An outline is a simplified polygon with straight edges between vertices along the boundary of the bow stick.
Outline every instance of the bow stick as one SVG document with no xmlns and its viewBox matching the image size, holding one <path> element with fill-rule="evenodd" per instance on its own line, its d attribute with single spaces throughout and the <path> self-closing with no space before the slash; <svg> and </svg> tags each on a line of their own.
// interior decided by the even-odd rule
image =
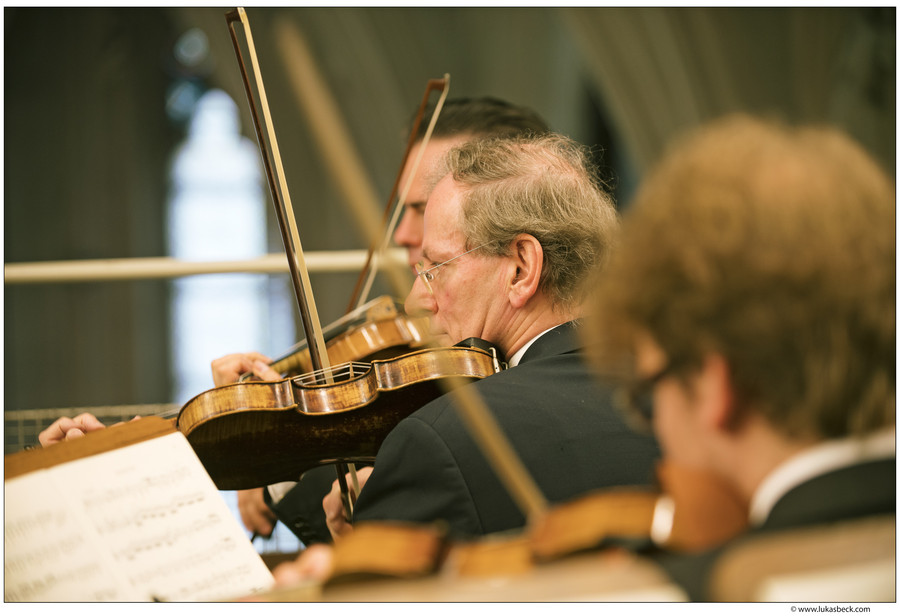
<svg viewBox="0 0 900 616">
<path fill-rule="evenodd" d="M 385 229 L 376 258 L 382 257 L 388 246 L 406 201 L 413 179 L 417 173 L 427 145 L 430 140 L 440 113 L 449 92 L 449 74 L 445 74 L 443 79 L 429 81 L 415 119 L 401 164 L 384 212 L 384 223 Z M 441 94 L 424 135 L 417 155 L 389 222 L 387 217 L 391 212 L 391 206 L 396 195 L 402 175 L 418 133 L 432 90 L 440 88 Z M 372 286 L 376 269 L 370 266 L 376 249 L 374 243 L 370 247 L 367 258 L 351 298 L 349 309 L 353 311 L 355 303 L 357 308 L 365 303 Z"/>
<path fill-rule="evenodd" d="M 296 28 L 286 22 L 278 22 L 275 37 L 282 54 L 289 80 L 298 103 L 308 119 L 308 125 L 319 145 L 339 189 L 343 191 L 361 231 L 368 236 L 369 252 L 348 309 L 353 310 L 354 301 L 367 270 L 371 271 L 366 291 L 367 296 L 375 271 L 369 269 L 374 247 L 379 241 L 384 241 L 379 256 L 383 255 L 389 243 L 396 221 L 422 157 L 425 146 L 429 141 L 441 109 L 449 92 L 449 74 L 440 80 L 429 80 L 408 145 L 384 214 L 386 219 L 428 101 L 431 91 L 440 87 L 442 93 L 422 141 L 422 145 L 395 212 L 394 221 L 386 230 L 383 240 L 377 236 L 376 230 L 379 226 L 372 216 L 377 209 L 371 196 L 374 192 L 356 152 L 351 146 L 351 140 L 336 111 L 338 107 L 317 68 L 309 48 Z M 388 272 L 393 289 L 402 289 L 408 285 L 408 274 L 404 274 L 403 268 L 391 267 Z M 354 464 L 349 467 L 354 490 L 359 491 Z M 365 303 L 361 299 L 357 309 Z"/>
<path fill-rule="evenodd" d="M 225 14 L 243 79 L 271 193 L 275 204 L 276 214 L 287 254 L 292 281 L 310 351 L 310 359 L 315 373 L 321 375 L 326 383 L 334 382 L 329 373 L 330 363 L 313 296 L 288 188 L 286 184 L 280 155 L 250 28 L 245 10 L 240 7 Z M 242 24 L 251 64 L 255 77 L 256 90 L 259 97 L 258 105 L 264 115 L 265 131 L 258 113 L 252 87 L 234 25 L 237 21 Z M 353 501 L 355 497 L 346 484 L 347 465 L 339 463 L 337 469 L 345 512 L 348 519 L 352 519 Z"/>
</svg>

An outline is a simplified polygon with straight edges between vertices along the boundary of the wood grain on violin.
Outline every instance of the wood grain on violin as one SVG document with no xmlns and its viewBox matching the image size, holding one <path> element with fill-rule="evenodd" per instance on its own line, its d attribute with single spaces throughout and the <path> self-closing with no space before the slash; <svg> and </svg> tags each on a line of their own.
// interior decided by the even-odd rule
<svg viewBox="0 0 900 616">
<path fill-rule="evenodd" d="M 463 347 L 440 347 L 417 351 L 389 360 L 376 360 L 368 364 L 352 363 L 280 381 L 235 383 L 210 390 L 195 397 L 182 408 L 177 423 L 178 429 L 185 434 L 219 489 L 244 489 L 286 481 L 294 481 L 307 469 L 334 462 L 371 462 L 383 440 L 399 421 L 452 387 L 494 374 L 498 367 L 494 354 L 480 349 Z M 323 384 L 322 376 L 325 372 L 333 382 Z"/>
</svg>

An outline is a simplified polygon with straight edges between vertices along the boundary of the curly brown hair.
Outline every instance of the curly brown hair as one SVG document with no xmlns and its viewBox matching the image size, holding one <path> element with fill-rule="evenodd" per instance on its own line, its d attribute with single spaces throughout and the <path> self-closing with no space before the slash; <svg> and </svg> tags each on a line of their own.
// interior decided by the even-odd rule
<svg viewBox="0 0 900 616">
<path fill-rule="evenodd" d="M 621 248 L 612 267 L 601 277 L 592 320 L 594 340 L 602 340 L 605 359 L 628 353 L 637 334 L 649 334 L 684 374 L 699 366 L 706 352 L 716 352 L 727 359 L 742 411 L 752 408 L 785 434 L 795 437 L 831 438 L 868 432 L 895 423 L 895 191 L 893 181 L 854 141 L 833 128 L 795 127 L 743 116 L 721 119 L 677 144 L 642 186 L 624 221 Z"/>
</svg>

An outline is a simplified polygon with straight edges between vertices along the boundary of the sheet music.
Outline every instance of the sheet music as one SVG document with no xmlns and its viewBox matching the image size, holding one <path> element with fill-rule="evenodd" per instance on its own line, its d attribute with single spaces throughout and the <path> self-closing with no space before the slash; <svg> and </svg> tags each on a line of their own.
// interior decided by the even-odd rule
<svg viewBox="0 0 900 616">
<path fill-rule="evenodd" d="M 182 434 L 174 433 L 5 481 L 5 601 L 205 601 L 235 598 L 271 588 L 274 580 Z"/>
</svg>

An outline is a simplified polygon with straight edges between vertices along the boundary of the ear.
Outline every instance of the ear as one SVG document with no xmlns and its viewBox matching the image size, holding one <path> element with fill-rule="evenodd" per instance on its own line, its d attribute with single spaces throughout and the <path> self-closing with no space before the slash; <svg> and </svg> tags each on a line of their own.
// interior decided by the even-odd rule
<svg viewBox="0 0 900 616">
<path fill-rule="evenodd" d="M 540 242 L 534 237 L 528 234 L 519 234 L 513 242 L 511 253 L 511 267 L 510 278 L 509 297 L 511 305 L 516 308 L 522 308 L 538 291 L 543 265 L 543 251 Z"/>
<path fill-rule="evenodd" d="M 726 359 L 718 353 L 708 353 L 704 359 L 702 367 L 696 378 L 694 392 L 697 397 L 698 406 L 702 420 L 707 427 L 717 432 L 729 432 L 736 424 L 737 417 L 733 386 L 730 367 Z"/>
</svg>

